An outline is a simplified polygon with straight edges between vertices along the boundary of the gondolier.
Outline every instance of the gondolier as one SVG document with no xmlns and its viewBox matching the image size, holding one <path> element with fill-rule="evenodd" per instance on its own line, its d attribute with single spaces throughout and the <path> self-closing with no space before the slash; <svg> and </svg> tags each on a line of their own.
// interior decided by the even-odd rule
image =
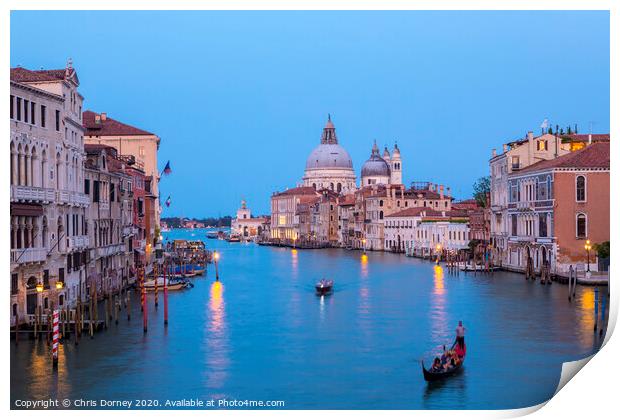
<svg viewBox="0 0 620 420">
<path fill-rule="evenodd" d="M 464 348 L 465 344 L 465 328 L 463 325 L 462 321 L 459 321 L 458 325 L 456 329 L 456 341 L 458 345 L 462 348 Z"/>
</svg>

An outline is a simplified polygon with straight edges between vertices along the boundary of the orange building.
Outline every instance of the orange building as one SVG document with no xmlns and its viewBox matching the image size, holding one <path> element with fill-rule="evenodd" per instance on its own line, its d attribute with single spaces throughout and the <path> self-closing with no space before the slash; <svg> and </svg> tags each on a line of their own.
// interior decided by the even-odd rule
<svg viewBox="0 0 620 420">
<path fill-rule="evenodd" d="M 509 176 L 509 202 L 508 206 L 510 230 L 508 243 L 509 253 L 506 266 L 523 270 L 530 258 L 535 270 L 539 270 L 545 262 L 550 264 L 552 273 L 566 275 L 570 266 L 587 262 L 587 253 L 584 247 L 588 239 L 593 244 L 609 241 L 610 235 L 610 155 L 609 142 L 594 142 L 581 149 L 555 159 L 539 162 Z M 590 253 L 590 270 L 596 270 L 596 260 L 595 252 Z"/>
</svg>

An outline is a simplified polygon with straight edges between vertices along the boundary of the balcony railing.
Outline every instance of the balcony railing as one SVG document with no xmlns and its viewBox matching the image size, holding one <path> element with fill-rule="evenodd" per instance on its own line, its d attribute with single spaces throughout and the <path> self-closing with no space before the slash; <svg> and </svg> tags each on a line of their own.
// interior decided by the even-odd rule
<svg viewBox="0 0 620 420">
<path fill-rule="evenodd" d="M 123 244 L 116 244 L 114 245 L 109 245 L 104 247 L 98 248 L 97 249 L 97 257 L 105 257 L 119 253 L 125 252 L 125 245 Z"/>
<path fill-rule="evenodd" d="M 67 237 L 67 244 L 68 248 L 72 249 L 81 248 L 85 248 L 89 247 L 89 237 L 86 235 L 81 235 L 77 236 Z"/>
<path fill-rule="evenodd" d="M 50 202 L 54 201 L 55 197 L 55 191 L 50 188 L 43 188 L 39 187 L 27 186 L 11 185 L 11 201 L 41 202 Z"/>
<path fill-rule="evenodd" d="M 11 263 L 23 264 L 30 263 L 42 262 L 46 260 L 47 254 L 47 250 L 44 248 L 23 248 L 21 249 L 15 249 L 11 250 Z"/>
</svg>

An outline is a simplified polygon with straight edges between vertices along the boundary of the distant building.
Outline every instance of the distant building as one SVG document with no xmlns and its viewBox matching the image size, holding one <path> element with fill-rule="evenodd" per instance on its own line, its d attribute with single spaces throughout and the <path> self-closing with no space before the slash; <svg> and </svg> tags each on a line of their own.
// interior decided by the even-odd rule
<svg viewBox="0 0 620 420">
<path fill-rule="evenodd" d="M 246 201 L 242 199 L 241 206 L 237 211 L 236 219 L 232 219 L 231 224 L 232 233 L 238 234 L 244 238 L 249 239 L 254 239 L 261 236 L 267 219 L 267 217 L 253 217 L 250 210 L 247 206 Z"/>
<path fill-rule="evenodd" d="M 299 239 L 299 219 L 297 211 L 297 207 L 301 202 L 313 197 L 320 197 L 320 195 L 313 186 L 306 186 L 289 189 L 278 193 L 274 193 L 271 198 L 271 239 L 281 243 L 292 244 Z"/>
</svg>

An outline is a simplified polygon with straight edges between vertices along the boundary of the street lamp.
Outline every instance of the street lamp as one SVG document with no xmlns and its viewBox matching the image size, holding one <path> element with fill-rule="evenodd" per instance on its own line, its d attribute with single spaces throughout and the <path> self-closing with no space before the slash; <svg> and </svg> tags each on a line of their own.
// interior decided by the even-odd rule
<svg viewBox="0 0 620 420">
<path fill-rule="evenodd" d="M 439 264 L 441 248 L 441 244 L 437 243 L 435 249 L 436 249 L 436 253 L 437 257 L 436 262 L 437 266 Z"/>
<path fill-rule="evenodd" d="M 584 247 L 587 252 L 587 271 L 589 274 L 590 270 L 590 251 L 592 248 L 592 246 L 589 239 L 587 239 L 585 244 Z"/>
<path fill-rule="evenodd" d="M 214 259 L 216 275 L 216 281 L 219 281 L 218 265 L 218 261 L 220 257 L 220 254 L 216 251 L 214 251 L 213 257 Z"/>
<path fill-rule="evenodd" d="M 62 289 L 64 286 L 64 282 L 61 280 L 57 280 L 55 284 L 57 290 L 58 289 Z"/>
<path fill-rule="evenodd" d="M 362 239 L 363 248 L 363 252 L 365 255 L 366 251 L 366 239 L 364 239 L 366 238 Z"/>
<path fill-rule="evenodd" d="M 40 280 L 36 285 L 36 291 L 39 293 L 43 292 L 44 286 L 42 282 Z"/>
</svg>

